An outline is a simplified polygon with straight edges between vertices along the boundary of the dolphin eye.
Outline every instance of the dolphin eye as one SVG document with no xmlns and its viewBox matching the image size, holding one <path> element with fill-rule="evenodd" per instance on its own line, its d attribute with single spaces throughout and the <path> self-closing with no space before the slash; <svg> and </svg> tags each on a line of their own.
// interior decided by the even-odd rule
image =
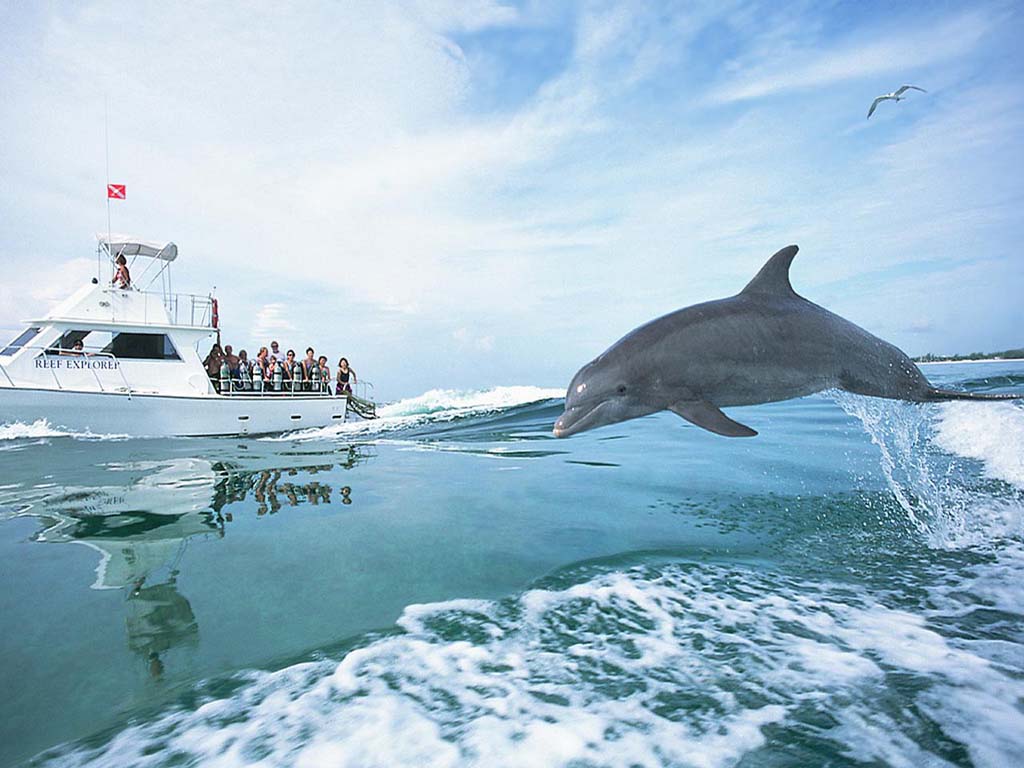
<svg viewBox="0 0 1024 768">
<path fill-rule="evenodd" d="M 617 389 L 618 394 L 625 394 L 628 388 L 624 385 L 620 385 Z"/>
</svg>

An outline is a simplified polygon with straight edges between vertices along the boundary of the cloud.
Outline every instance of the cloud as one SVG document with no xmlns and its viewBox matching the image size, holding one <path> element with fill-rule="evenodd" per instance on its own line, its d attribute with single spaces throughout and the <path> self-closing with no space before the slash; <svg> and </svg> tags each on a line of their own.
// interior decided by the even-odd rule
<svg viewBox="0 0 1024 768">
<path fill-rule="evenodd" d="M 23 325 L 23 321 L 42 317 L 97 275 L 97 263 L 95 259 L 71 258 L 42 269 L 38 268 L 6 270 L 3 283 L 0 287 L 0 329 L 13 336 Z M 40 257 L 32 263 L 44 265 L 46 260 Z"/>
<path fill-rule="evenodd" d="M 464 349 L 468 349 L 483 352 L 490 352 L 494 350 L 495 342 L 495 337 L 492 335 L 476 335 L 464 326 L 453 331 L 451 335 L 458 345 Z"/>
<path fill-rule="evenodd" d="M 746 1 L 633 6 L 486 2 L 352 2 L 342 12 L 332 5 L 168 4 L 144 8 L 103 1 L 40 10 L 0 42 L 0 115 L 6 131 L 0 150 L 0 263 L 12 276 L 26 259 L 55 271 L 70 254 L 91 252 L 88 236 L 104 218 L 103 92 L 111 103 L 111 180 L 129 184 L 129 199 L 114 209 L 115 227 L 180 244 L 174 287 L 216 286 L 231 338 L 261 341 L 276 333 L 350 355 L 389 395 L 416 394 L 403 388 L 504 383 L 527 369 L 542 384 L 557 383 L 619 336 L 659 313 L 739 289 L 775 249 L 793 241 L 803 246 L 794 273 L 798 288 L 874 327 L 904 335 L 909 322 L 898 301 L 874 301 L 890 281 L 922 280 L 984 257 L 996 280 L 1021 288 L 1006 259 L 1023 233 L 1015 218 L 1020 182 L 1022 111 L 1014 34 L 1020 17 L 988 6 L 950 13 L 926 8 L 918 21 L 810 3 L 777 8 Z M 921 76 L 930 93 L 865 125 L 866 101 L 837 84 L 878 76 L 891 88 L 905 71 Z M 972 333 L 981 338 L 1006 332 L 1010 317 L 978 313 Z M 934 326 L 930 339 L 949 332 L 951 316 L 927 311 Z M 938 280 L 932 303 L 953 303 L 957 291 Z M 29 276 L 9 295 L 35 302 Z M 111 24 L 121 31 L 114 56 L 107 41 Z M 502 87 L 514 70 L 513 96 Z"/>
<path fill-rule="evenodd" d="M 819 88 L 852 79 L 887 74 L 897 78 L 931 64 L 962 56 L 972 50 L 992 28 L 996 20 L 982 11 L 972 11 L 920 25 L 920 21 L 913 15 L 897 22 L 897 32 L 883 32 L 894 24 L 872 30 L 859 29 L 857 33 L 834 45 L 818 43 L 812 46 L 779 45 L 771 51 L 763 50 L 756 59 L 731 68 L 736 72 L 710 94 L 709 101 L 725 103 L 761 98 L 793 90 Z M 892 89 L 901 85 L 893 80 Z M 800 30 L 790 29 L 794 36 Z"/>
<path fill-rule="evenodd" d="M 263 305 L 256 313 L 253 322 L 251 334 L 255 338 L 268 338 L 275 335 L 295 331 L 295 325 L 288 317 L 289 307 L 282 303 L 272 303 Z"/>
<path fill-rule="evenodd" d="M 520 19 L 519 11 L 514 6 L 483 0 L 416 0 L 410 4 L 412 8 L 426 24 L 440 31 L 453 31 L 474 32 L 490 28 L 507 26 L 517 23 Z"/>
</svg>

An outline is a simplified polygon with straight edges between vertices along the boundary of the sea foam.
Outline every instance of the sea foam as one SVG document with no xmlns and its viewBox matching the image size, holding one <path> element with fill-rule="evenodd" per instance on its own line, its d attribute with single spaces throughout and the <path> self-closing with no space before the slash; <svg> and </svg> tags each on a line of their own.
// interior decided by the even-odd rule
<svg viewBox="0 0 1024 768">
<path fill-rule="evenodd" d="M 860 587 L 796 578 L 761 568 L 704 564 L 648 566 L 582 577 L 576 584 L 533 590 L 506 601 L 460 600 L 407 607 L 395 635 L 368 641 L 339 659 L 296 664 L 279 671 L 245 673 L 233 693 L 169 711 L 144 724 L 131 725 L 99 745 L 72 745 L 42 758 L 60 765 L 383 766 L 564 766 L 569 765 L 732 766 L 749 756 L 753 762 L 813 762 L 813 756 L 839 750 L 862 761 L 895 765 L 946 764 L 928 729 L 957 740 L 977 765 L 1011 764 L 1024 746 L 1024 716 L 1015 705 L 1024 694 L 1024 681 L 942 634 L 921 615 L 891 608 Z M 796 743 L 806 752 L 788 753 L 777 746 Z"/>
<path fill-rule="evenodd" d="M 40 419 L 28 424 L 17 422 L 0 425 L 0 441 L 25 440 L 38 440 L 48 438 L 73 438 L 87 440 L 121 440 L 127 438 L 127 435 L 119 434 L 107 434 L 88 432 L 73 432 L 53 427 L 46 419 Z"/>
<path fill-rule="evenodd" d="M 987 546 L 996 541 L 1024 535 L 1024 467 L 1021 448 L 1024 443 L 1024 409 L 1010 403 L 973 403 L 965 402 L 924 405 L 858 396 L 839 391 L 832 396 L 847 413 L 857 418 L 879 450 L 880 468 L 891 492 L 913 526 L 920 531 L 933 547 L 952 548 Z M 1000 480 L 1007 484 L 1001 491 L 979 482 L 977 462 L 984 477 Z"/>
<path fill-rule="evenodd" d="M 44 418 L 29 424 L 25 424 L 18 422 L 5 424 L 0 427 L 0 440 L 11 440 L 32 439 L 68 436 L 69 433 L 54 429 Z"/>
<path fill-rule="evenodd" d="M 487 414 L 562 397 L 565 390 L 532 386 L 501 386 L 479 390 L 430 390 L 420 395 L 379 406 L 377 412 L 379 418 L 366 421 L 352 421 L 321 428 L 312 428 L 264 438 L 269 441 L 315 440 L 383 434 L 430 423 L 440 423 L 473 416 Z"/>
<path fill-rule="evenodd" d="M 983 462 L 985 475 L 1024 489 L 1024 408 L 1010 403 L 953 402 L 944 404 L 936 420 L 935 429 L 936 444 L 948 452 Z"/>
</svg>

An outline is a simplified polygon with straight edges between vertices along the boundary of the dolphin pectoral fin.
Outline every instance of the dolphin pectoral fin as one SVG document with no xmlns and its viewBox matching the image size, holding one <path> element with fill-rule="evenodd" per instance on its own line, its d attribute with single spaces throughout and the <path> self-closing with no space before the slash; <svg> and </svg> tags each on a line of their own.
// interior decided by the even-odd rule
<svg viewBox="0 0 1024 768">
<path fill-rule="evenodd" d="M 730 437 L 750 437 L 758 435 L 756 431 L 744 425 L 729 418 L 716 406 L 705 400 L 691 400 L 677 402 L 668 408 L 681 417 L 702 428 L 720 435 Z"/>
</svg>

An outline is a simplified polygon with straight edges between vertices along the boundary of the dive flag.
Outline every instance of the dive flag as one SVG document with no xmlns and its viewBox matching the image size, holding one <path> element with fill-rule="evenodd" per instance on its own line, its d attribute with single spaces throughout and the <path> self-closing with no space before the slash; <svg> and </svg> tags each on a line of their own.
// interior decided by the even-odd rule
<svg viewBox="0 0 1024 768">
<path fill-rule="evenodd" d="M 107 184 L 107 190 L 108 198 L 115 199 L 126 199 L 126 186 L 122 184 Z"/>
</svg>

